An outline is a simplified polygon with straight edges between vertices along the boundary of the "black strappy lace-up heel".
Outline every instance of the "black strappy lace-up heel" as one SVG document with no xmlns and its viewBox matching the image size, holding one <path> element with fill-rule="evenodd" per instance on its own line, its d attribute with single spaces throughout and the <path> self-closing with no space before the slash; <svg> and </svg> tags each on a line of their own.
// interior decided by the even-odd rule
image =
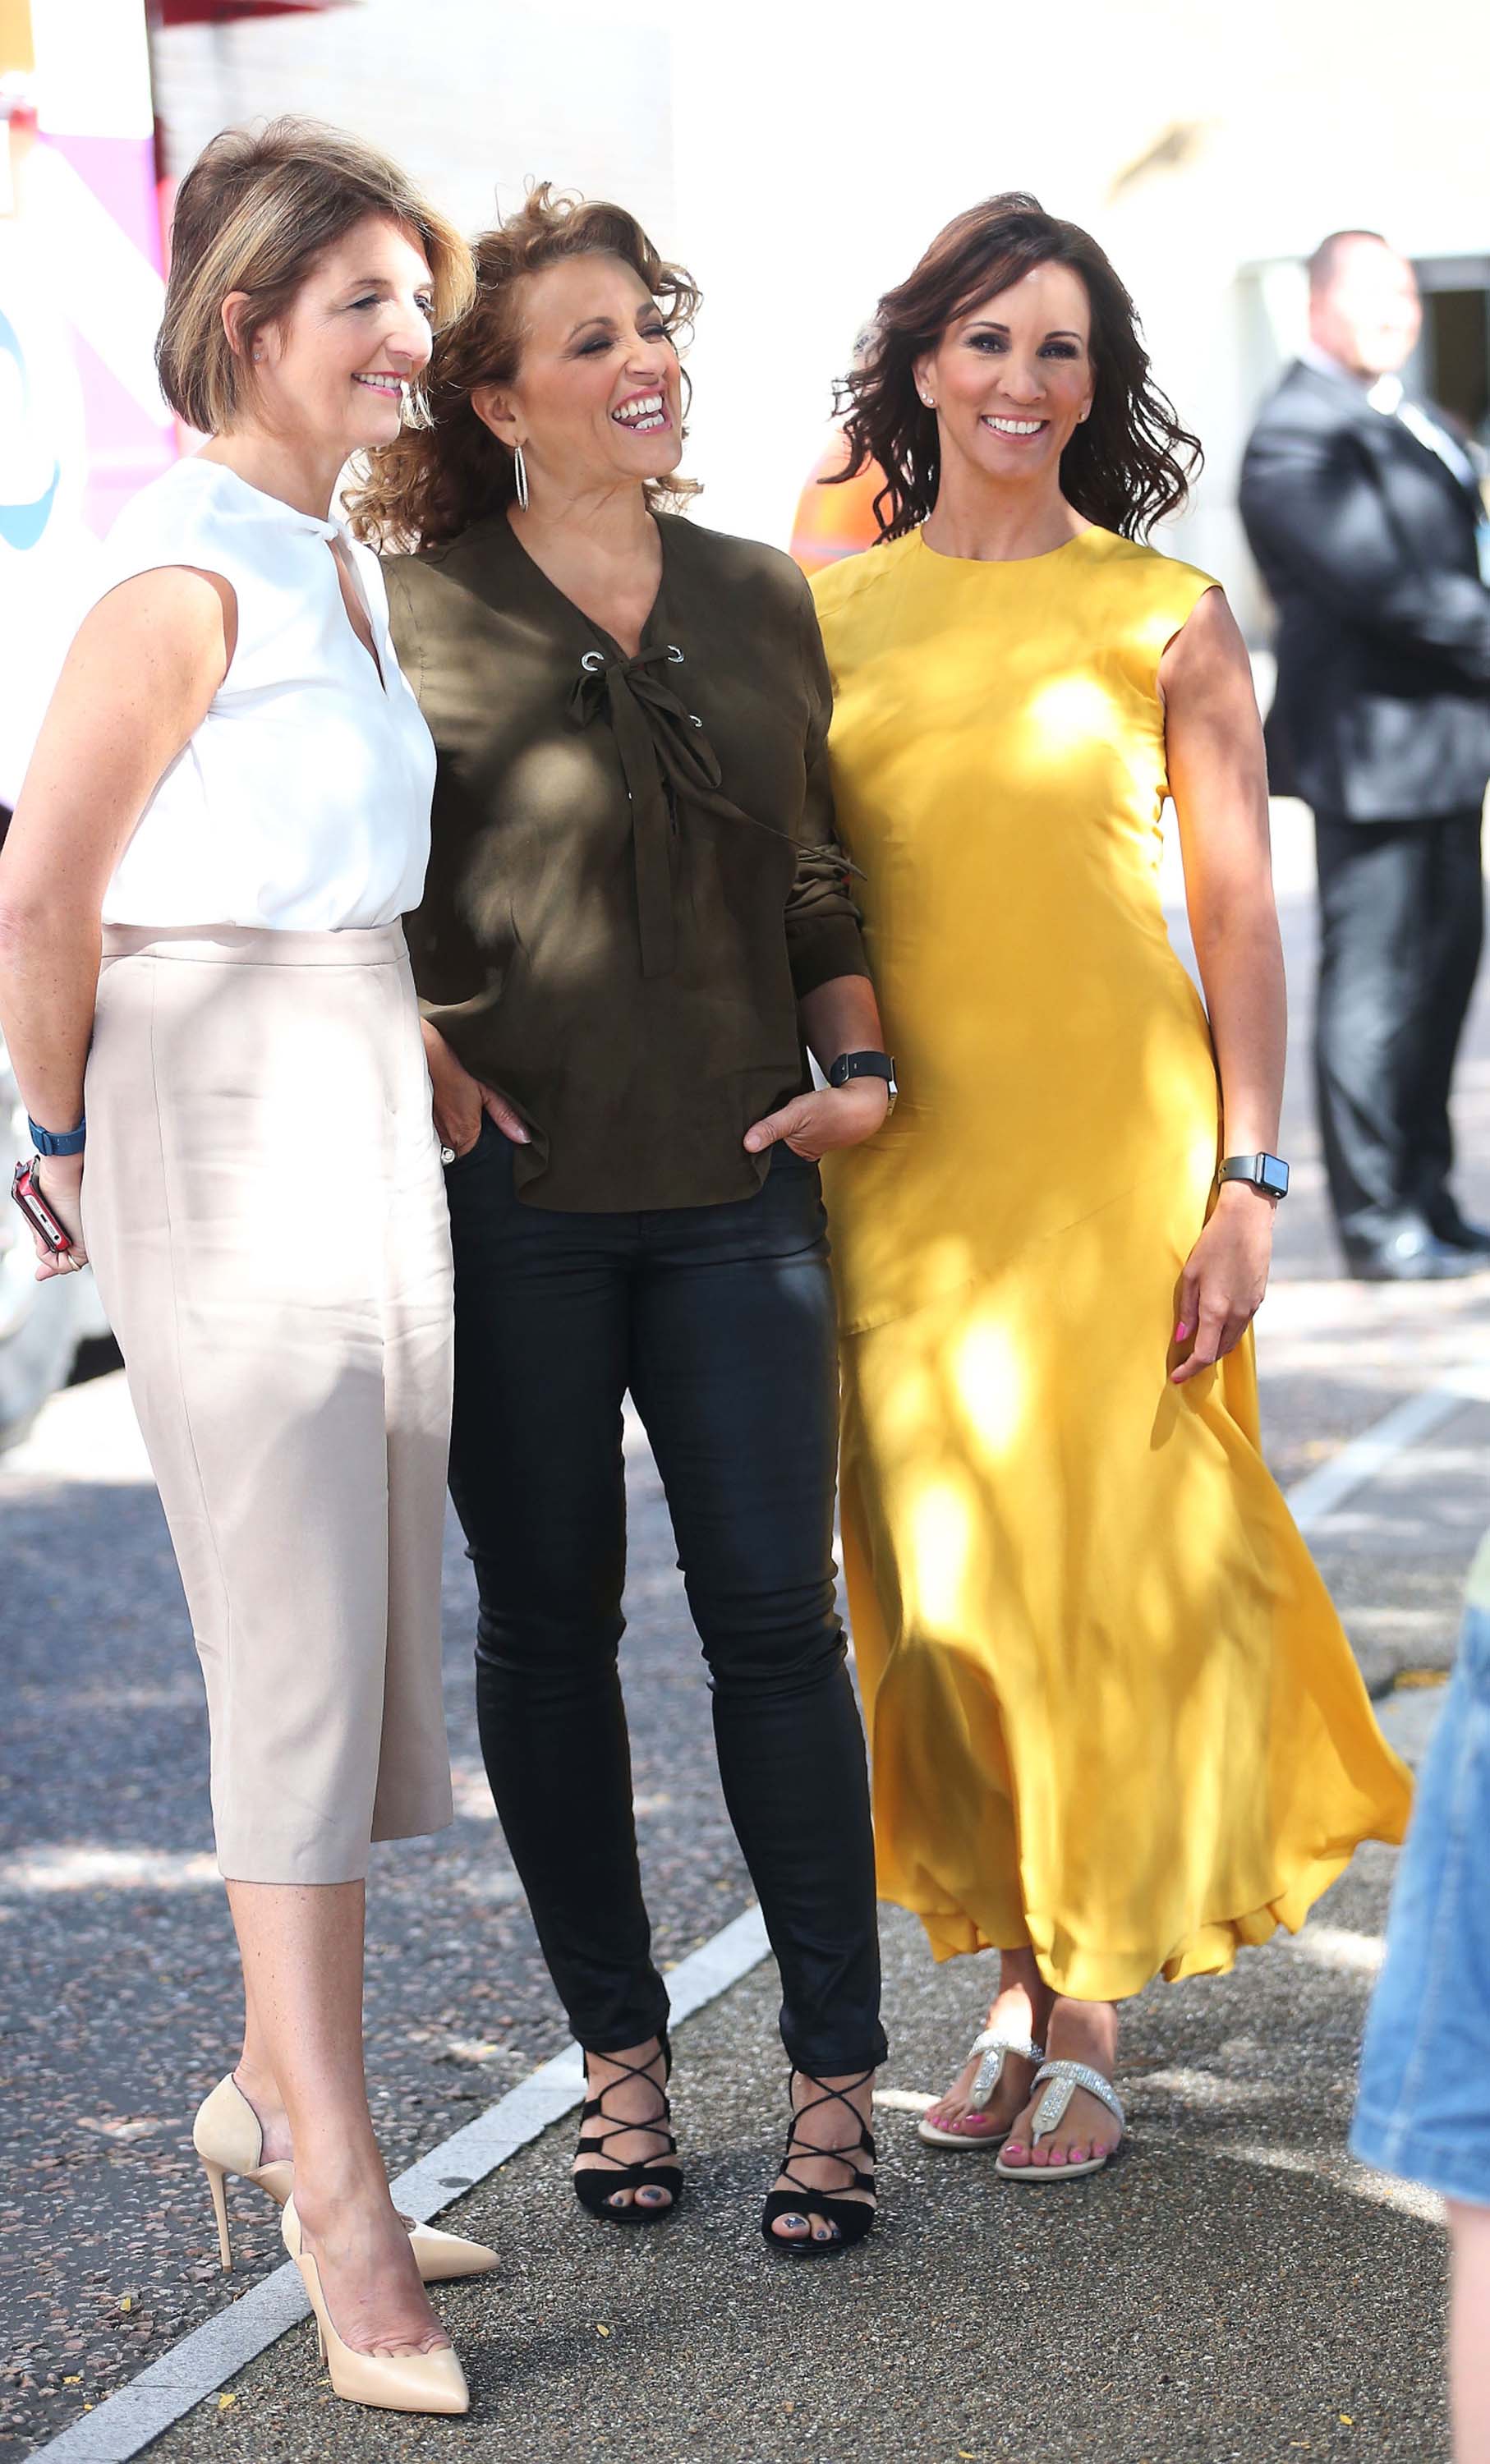
<svg viewBox="0 0 1490 2464">
<path fill-rule="evenodd" d="M 615 2118 L 605 2108 L 605 2098 L 627 2078 L 649 2079 L 649 2070 L 657 2056 L 633 2065 L 612 2055 L 603 2057 L 624 2073 L 582 2105 L 581 2137 L 577 2152 L 602 2159 L 570 2175 L 575 2194 L 587 2212 L 619 2225 L 655 2224 L 676 2211 L 683 2190 L 683 2173 L 676 2160 L 676 2143 L 670 2127 L 670 2105 L 665 2090 L 672 2067 L 669 2040 L 665 2031 L 658 2039 L 665 2069 L 665 2087 L 656 2090 L 660 2105 L 655 2119 L 640 2123 Z M 662 2140 L 664 2148 L 656 2157 L 629 2164 L 609 2153 L 606 2143 L 615 2136 L 639 2129 Z M 668 2206 L 641 2205 L 634 2194 L 648 2187 L 670 2192 Z M 631 2190 L 631 2203 L 618 2209 L 608 2204 L 618 2190 Z M 582 2125 L 598 2119 L 605 2127 L 586 2137 Z"/>
<path fill-rule="evenodd" d="M 816 2257 L 841 2252 L 866 2236 L 875 2225 L 877 2211 L 874 2205 L 876 2150 L 874 2140 L 849 2101 L 854 2090 L 867 2084 L 875 2075 L 871 2069 L 841 2090 L 828 2089 L 822 2079 L 793 2070 L 792 2080 L 800 2076 L 823 2092 L 794 2110 L 780 2171 L 796 2188 L 772 2190 L 765 2199 L 761 2230 L 772 2249 L 796 2257 Z M 859 2126 L 859 2139 L 844 2149 L 825 2149 L 811 2145 L 800 2137 L 800 2124 L 805 2114 L 833 2101 L 844 2104 Z M 794 2164 L 808 2158 L 825 2158 L 842 2167 L 847 2178 L 842 2189 L 867 2192 L 867 2200 L 828 2193 L 807 2185 L 794 2169 Z M 800 2214 L 808 2223 L 814 2211 L 837 2229 L 833 2236 L 818 2241 L 810 2232 L 800 2238 L 783 2236 L 773 2230 L 778 2219 Z M 855 2160 L 862 2155 L 868 2157 L 867 2170 Z"/>
</svg>

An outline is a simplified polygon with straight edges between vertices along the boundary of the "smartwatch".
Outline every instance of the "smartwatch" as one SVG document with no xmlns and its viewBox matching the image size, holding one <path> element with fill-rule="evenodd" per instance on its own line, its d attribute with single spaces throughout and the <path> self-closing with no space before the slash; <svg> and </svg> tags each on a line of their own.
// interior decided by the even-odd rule
<svg viewBox="0 0 1490 2464">
<path fill-rule="evenodd" d="M 1217 1175 L 1217 1181 L 1241 1180 L 1275 1199 L 1284 1198 L 1289 1187 L 1289 1168 L 1286 1162 L 1269 1153 L 1227 1156 L 1221 1163 Z"/>
<path fill-rule="evenodd" d="M 889 1055 L 879 1051 L 860 1051 L 840 1054 L 826 1073 L 830 1088 L 841 1089 L 855 1078 L 875 1076 L 886 1084 L 888 1096 L 887 1116 L 894 1108 L 898 1093 L 894 1061 Z"/>
<path fill-rule="evenodd" d="M 85 1144 L 86 1118 L 80 1118 L 76 1130 L 55 1134 L 41 1128 L 28 1116 L 28 1127 L 36 1154 L 41 1157 L 73 1155 L 83 1151 Z"/>
</svg>

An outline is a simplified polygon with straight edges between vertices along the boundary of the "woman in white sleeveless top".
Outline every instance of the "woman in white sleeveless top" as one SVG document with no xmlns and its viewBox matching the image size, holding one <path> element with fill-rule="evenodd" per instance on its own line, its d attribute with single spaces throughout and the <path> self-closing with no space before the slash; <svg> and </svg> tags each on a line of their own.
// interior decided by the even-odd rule
<svg viewBox="0 0 1490 2464">
<path fill-rule="evenodd" d="M 168 1518 L 207 1683 L 216 1838 L 243 1959 L 248 2013 L 243 2057 L 196 2122 L 229 2264 L 223 2174 L 234 2170 L 285 2201 L 285 2234 L 320 2317 L 338 2392 L 398 2409 L 464 2411 L 466 2383 L 419 2279 L 492 2264 L 479 2247 L 406 2228 L 392 2211 L 363 2088 L 361 2012 L 364 1881 L 369 1841 L 433 1832 L 452 1815 L 441 1697 L 439 1596 L 450 1374 L 450 1248 L 417 1012 L 399 916 L 422 895 L 435 755 L 392 648 L 379 566 L 327 514 L 346 456 L 392 438 L 428 355 L 430 322 L 462 305 L 471 277 L 464 245 L 385 160 L 335 132 L 292 123 L 213 141 L 181 187 L 159 366 L 172 407 L 211 440 L 132 502 L 111 539 L 105 590 L 74 642 L 0 861 L 0 1011 L 37 1141 L 43 1194 L 79 1243 L 42 1274 L 93 1260 Z"/>
</svg>

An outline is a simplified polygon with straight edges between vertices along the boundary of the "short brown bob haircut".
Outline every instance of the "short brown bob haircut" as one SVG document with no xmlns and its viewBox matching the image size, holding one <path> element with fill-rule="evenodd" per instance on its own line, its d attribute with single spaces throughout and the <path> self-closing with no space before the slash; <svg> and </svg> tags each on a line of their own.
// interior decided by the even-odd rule
<svg viewBox="0 0 1490 2464">
<path fill-rule="evenodd" d="M 701 296 L 686 269 L 664 259 L 637 219 L 618 205 L 563 192 L 537 183 L 515 212 L 474 241 L 476 295 L 465 314 L 437 338 L 426 382 L 429 421 L 362 458 L 362 483 L 346 494 L 351 527 L 360 538 L 386 551 L 412 551 L 450 542 L 477 521 L 503 511 L 515 495 L 515 460 L 476 415 L 470 397 L 476 386 L 512 384 L 518 373 L 525 336 L 522 280 L 572 256 L 612 254 L 632 268 L 656 300 L 668 337 L 680 350 L 689 339 Z M 679 508 L 696 492 L 696 484 L 676 475 L 646 485 L 646 501 L 653 509 Z"/>
<path fill-rule="evenodd" d="M 899 538 L 924 522 L 935 504 L 941 474 L 936 413 L 919 399 L 914 367 L 954 322 L 1042 263 L 1064 264 L 1081 277 L 1091 308 L 1089 351 L 1096 382 L 1091 414 L 1077 427 L 1062 456 L 1060 481 L 1065 499 L 1087 520 L 1128 538 L 1145 538 L 1155 521 L 1182 507 L 1201 457 L 1199 443 L 1181 424 L 1170 401 L 1152 381 L 1133 302 L 1101 246 L 1080 227 L 1050 215 L 1026 192 L 1004 192 L 961 212 L 937 235 L 909 277 L 882 297 L 862 362 L 839 383 L 838 401 L 849 451 L 846 466 L 827 484 L 839 483 L 877 464 L 887 482 L 873 501 L 882 539 Z"/>
<path fill-rule="evenodd" d="M 173 215 L 171 265 L 155 360 L 165 400 L 186 425 L 211 435 L 227 434 L 241 420 L 252 397 L 247 363 L 254 335 L 283 319 L 319 256 L 370 216 L 401 225 L 424 251 L 432 275 L 436 326 L 462 313 L 472 292 L 470 253 L 460 235 L 386 156 L 345 132 L 303 119 L 280 118 L 257 129 L 228 129 L 209 141 L 181 184 Z M 221 309 L 230 294 L 249 295 L 236 354 L 224 329 Z"/>
</svg>

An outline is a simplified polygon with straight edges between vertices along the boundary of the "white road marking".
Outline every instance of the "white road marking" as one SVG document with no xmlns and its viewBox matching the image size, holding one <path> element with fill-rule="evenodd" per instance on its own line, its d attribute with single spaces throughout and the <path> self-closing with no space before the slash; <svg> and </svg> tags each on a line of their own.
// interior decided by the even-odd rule
<svg viewBox="0 0 1490 2464">
<path fill-rule="evenodd" d="M 216 2317 L 190 2333 L 130 2384 L 33 2453 L 58 2464 L 123 2464 L 310 2314 L 297 2273 L 288 2261 Z M 394 2200 L 401 2211 L 426 2222 L 573 2109 L 583 2098 L 582 2058 L 573 2043 L 473 2121 L 448 2138 L 391 2184 Z M 768 1948 L 762 1917 L 749 1909 L 668 1972 L 668 1985 L 674 2026 L 715 1998 L 760 1962 Z"/>
<path fill-rule="evenodd" d="M 1299 1529 L 1305 1532 L 1327 1517 L 1346 1499 L 1375 1477 L 1387 1463 L 1459 1411 L 1467 1401 L 1490 1399 L 1490 1360 L 1465 1365 L 1418 1394 L 1406 1398 L 1289 1491 L 1287 1501 Z"/>
<path fill-rule="evenodd" d="M 59 2464 L 122 2464 L 218 2388 L 309 2314 L 297 2274 L 287 2262 L 215 2318 L 190 2333 L 122 2389 L 33 2454 Z M 574 2044 L 423 2157 L 392 2185 L 398 2207 L 427 2222 L 579 2104 L 582 2096 L 582 2060 Z M 1490 1361 L 1467 1365 L 1392 1410 L 1286 1494 L 1300 1529 L 1313 1529 L 1395 1458 L 1474 1398 L 1490 1399 Z M 678 1965 L 668 1979 L 674 2025 L 729 1990 L 768 1954 L 760 1912 L 753 1907 Z M 1418 2214 L 1427 2196 L 1370 2177 L 1369 2187 L 1352 2182 L 1357 2195 L 1379 2198 Z M 1288 2169 L 1308 2167 L 1286 2152 L 1238 2146 L 1220 2151 L 1245 2162 Z M 1312 1956 L 1338 1952 L 1342 1939 L 1320 1927 L 1294 1946 Z M 910 2110 L 911 2097 L 888 2090 L 875 2101 Z M 1364 1966 L 1365 1938 L 1350 1937 L 1350 1967 Z"/>
</svg>

